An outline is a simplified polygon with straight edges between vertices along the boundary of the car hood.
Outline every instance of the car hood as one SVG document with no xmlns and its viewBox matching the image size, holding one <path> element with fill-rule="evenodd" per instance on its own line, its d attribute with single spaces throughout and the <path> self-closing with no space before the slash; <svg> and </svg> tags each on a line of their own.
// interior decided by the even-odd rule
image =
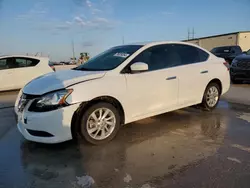
<svg viewBox="0 0 250 188">
<path fill-rule="evenodd" d="M 67 70 L 63 70 L 61 71 L 60 71 L 49 73 L 34 79 L 27 84 L 23 89 L 23 92 L 27 94 L 36 95 L 40 95 L 53 91 L 63 89 L 75 84 L 94 79 L 96 79 L 100 78 L 104 76 L 106 72 L 104 71 L 87 71 Z"/>
<path fill-rule="evenodd" d="M 250 55 L 246 54 L 243 54 L 238 56 L 235 58 L 238 60 L 250 60 Z"/>
</svg>

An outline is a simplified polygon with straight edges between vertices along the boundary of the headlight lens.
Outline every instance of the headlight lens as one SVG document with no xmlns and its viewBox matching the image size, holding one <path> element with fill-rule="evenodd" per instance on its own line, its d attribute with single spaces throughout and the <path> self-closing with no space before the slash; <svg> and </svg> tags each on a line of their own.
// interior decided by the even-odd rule
<svg viewBox="0 0 250 188">
<path fill-rule="evenodd" d="M 231 66 L 234 67 L 236 67 L 238 60 L 234 59 L 232 62 Z"/>
<path fill-rule="evenodd" d="M 71 89 L 67 90 L 61 90 L 56 92 L 50 93 L 45 95 L 40 98 L 36 99 L 31 105 L 29 109 L 29 111 L 40 112 L 44 112 L 58 109 L 59 108 L 63 107 L 68 105 L 66 101 L 67 97 L 74 91 Z"/>
</svg>

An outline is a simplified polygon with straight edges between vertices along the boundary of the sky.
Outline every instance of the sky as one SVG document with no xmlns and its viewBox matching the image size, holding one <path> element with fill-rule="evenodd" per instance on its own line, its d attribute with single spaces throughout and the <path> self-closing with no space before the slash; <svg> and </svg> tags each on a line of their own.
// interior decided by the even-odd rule
<svg viewBox="0 0 250 188">
<path fill-rule="evenodd" d="M 201 37 L 232 32 L 250 30 L 250 0 L 18 0 L 0 0 L 0 54 L 32 54 L 41 53 L 45 56 L 49 56 L 52 61 L 68 61 L 73 55 L 72 44 L 74 44 L 75 54 L 77 58 L 81 52 L 88 52 L 93 56 L 113 46 L 119 45 L 123 43 L 127 44 L 136 42 L 169 40 L 173 41 L 187 39 L 188 33 L 188 28 L 195 30 L 195 37 Z"/>
</svg>

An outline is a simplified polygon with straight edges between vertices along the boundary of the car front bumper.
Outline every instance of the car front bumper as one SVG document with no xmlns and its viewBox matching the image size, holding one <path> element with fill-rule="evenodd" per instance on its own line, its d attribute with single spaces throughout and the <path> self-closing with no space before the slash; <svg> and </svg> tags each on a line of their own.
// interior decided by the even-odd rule
<svg viewBox="0 0 250 188">
<path fill-rule="evenodd" d="M 237 80 L 241 80 L 246 81 L 250 80 L 250 70 L 246 70 L 237 68 L 232 68 L 231 66 L 230 71 L 230 75 L 232 79 Z"/>
<path fill-rule="evenodd" d="M 74 112 L 77 110 L 80 104 L 75 104 L 60 109 L 48 112 L 44 112 L 40 113 L 36 112 L 31 112 L 27 111 L 27 110 L 20 114 L 18 114 L 18 121 L 17 126 L 22 135 L 28 140 L 31 141 L 42 143 L 51 143 L 49 144 L 64 142 L 72 139 L 71 128 L 71 123 Z"/>
</svg>

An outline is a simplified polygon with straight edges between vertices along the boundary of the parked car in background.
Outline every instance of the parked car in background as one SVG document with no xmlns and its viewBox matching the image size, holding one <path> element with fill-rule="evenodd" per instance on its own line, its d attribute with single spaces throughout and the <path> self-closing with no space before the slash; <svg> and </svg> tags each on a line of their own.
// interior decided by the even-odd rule
<svg viewBox="0 0 250 188">
<path fill-rule="evenodd" d="M 223 46 L 221 47 L 217 47 L 212 49 L 211 52 L 212 53 L 218 57 L 224 58 L 230 65 L 231 63 L 235 57 L 241 54 L 242 54 L 242 50 L 240 46 Z"/>
<path fill-rule="evenodd" d="M 62 65 L 64 65 L 67 64 L 63 61 L 61 61 L 57 64 Z"/>
<path fill-rule="evenodd" d="M 250 81 L 250 50 L 249 50 L 243 54 L 236 57 L 233 61 L 230 68 L 231 81 L 236 84 L 241 83 L 244 81 Z"/>
<path fill-rule="evenodd" d="M 69 65 L 75 65 L 76 64 L 76 60 L 70 60 Z"/>
<path fill-rule="evenodd" d="M 152 43 L 147 43 L 128 45 L 124 45 L 112 48 L 89 60 L 75 69 L 61 71 L 46 75 L 34 80 L 25 86 L 19 94 L 16 101 L 15 110 L 18 116 L 18 128 L 25 138 L 31 141 L 46 143 L 57 143 L 72 139 L 76 134 L 80 138 L 84 139 L 93 144 L 100 144 L 108 142 L 114 138 L 122 124 L 126 124 L 135 121 L 167 112 L 190 106 L 199 104 L 206 110 L 213 110 L 217 105 L 221 95 L 228 91 L 230 84 L 230 77 L 227 63 L 221 58 L 215 56 L 201 47 L 192 44 L 180 42 L 154 42 Z"/>
<path fill-rule="evenodd" d="M 0 91 L 13 90 L 23 88 L 25 84 L 26 84 L 33 79 L 47 73 L 52 72 L 53 72 L 52 68 L 49 65 L 49 59 L 45 57 L 27 56 L 16 55 L 13 55 L 9 56 L 1 56 L 0 59 Z"/>
<path fill-rule="evenodd" d="M 61 62 L 53 62 L 54 67 L 55 66 L 60 65 L 65 65 Z"/>
</svg>

